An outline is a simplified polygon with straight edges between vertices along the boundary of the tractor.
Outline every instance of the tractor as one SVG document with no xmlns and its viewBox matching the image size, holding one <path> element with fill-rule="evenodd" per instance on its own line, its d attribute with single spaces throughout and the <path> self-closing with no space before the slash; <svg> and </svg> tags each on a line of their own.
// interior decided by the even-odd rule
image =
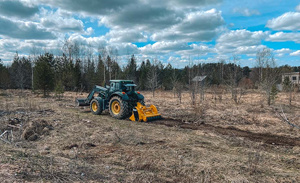
<svg viewBox="0 0 300 183">
<path fill-rule="evenodd" d="M 97 85 L 95 85 L 93 89 L 86 98 L 77 98 L 76 102 L 78 106 L 89 106 L 92 113 L 96 115 L 100 115 L 104 110 L 108 109 L 111 116 L 118 119 L 124 119 L 128 118 L 132 121 L 143 121 L 145 122 L 160 119 L 161 115 L 158 113 L 157 109 L 153 104 L 149 107 L 145 107 L 144 97 L 141 93 L 134 90 L 136 86 L 132 80 L 110 80 L 109 86 L 102 87 Z"/>
</svg>

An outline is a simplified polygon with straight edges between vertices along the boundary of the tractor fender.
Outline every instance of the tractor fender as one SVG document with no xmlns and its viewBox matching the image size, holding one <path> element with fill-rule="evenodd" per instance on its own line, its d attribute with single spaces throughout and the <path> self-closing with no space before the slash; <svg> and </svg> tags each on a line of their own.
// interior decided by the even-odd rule
<svg viewBox="0 0 300 183">
<path fill-rule="evenodd" d="M 144 100 L 144 96 L 141 94 L 137 94 L 138 98 L 138 100 Z"/>
<path fill-rule="evenodd" d="M 122 98 L 122 100 L 126 101 L 130 99 L 129 98 L 128 95 L 124 94 L 121 93 L 123 92 L 116 92 L 110 96 L 109 101 L 112 97 L 117 96 L 118 96 Z"/>
</svg>

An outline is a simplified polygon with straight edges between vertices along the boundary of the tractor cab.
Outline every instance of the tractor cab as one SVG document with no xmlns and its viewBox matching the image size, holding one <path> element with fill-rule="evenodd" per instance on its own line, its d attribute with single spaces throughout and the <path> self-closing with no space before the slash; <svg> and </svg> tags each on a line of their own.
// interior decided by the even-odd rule
<svg viewBox="0 0 300 183">
<path fill-rule="evenodd" d="M 129 94 L 130 93 L 134 93 L 135 91 L 135 89 L 136 85 L 134 84 L 125 84 L 124 86 L 123 84 L 123 88 L 122 91 Z"/>
<path fill-rule="evenodd" d="M 116 91 L 128 93 L 129 92 L 134 92 L 136 86 L 132 80 L 111 80 L 110 82 L 109 89 L 110 87 L 109 91 L 112 92 L 118 92 Z"/>
</svg>

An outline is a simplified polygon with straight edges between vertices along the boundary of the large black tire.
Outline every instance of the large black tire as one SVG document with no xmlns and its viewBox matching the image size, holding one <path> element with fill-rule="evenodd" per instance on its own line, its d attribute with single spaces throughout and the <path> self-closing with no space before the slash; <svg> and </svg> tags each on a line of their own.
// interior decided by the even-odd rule
<svg viewBox="0 0 300 183">
<path fill-rule="evenodd" d="M 102 112 L 102 108 L 99 104 L 98 100 L 94 99 L 93 99 L 90 104 L 90 108 L 91 112 L 95 115 L 100 115 Z"/>
<path fill-rule="evenodd" d="M 129 107 L 128 102 L 124 101 L 119 97 L 117 96 L 113 96 L 115 97 L 112 97 L 109 103 L 109 112 L 112 117 L 119 119 L 124 119 L 128 117 L 131 111 L 129 113 Z"/>
</svg>

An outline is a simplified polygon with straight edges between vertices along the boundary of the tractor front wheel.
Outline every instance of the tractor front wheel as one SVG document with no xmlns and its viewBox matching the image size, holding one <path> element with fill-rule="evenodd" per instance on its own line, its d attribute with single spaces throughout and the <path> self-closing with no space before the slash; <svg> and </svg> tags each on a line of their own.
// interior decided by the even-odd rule
<svg viewBox="0 0 300 183">
<path fill-rule="evenodd" d="M 90 108 L 92 113 L 96 115 L 100 115 L 102 113 L 102 109 L 100 105 L 99 104 L 98 100 L 94 99 L 93 99 L 90 104 Z"/>
<path fill-rule="evenodd" d="M 122 100 L 120 97 L 116 96 L 114 97 L 112 97 L 109 103 L 109 111 L 111 116 L 118 119 L 123 119 L 127 117 L 128 117 L 128 113 L 129 107 L 127 102 Z"/>
</svg>

